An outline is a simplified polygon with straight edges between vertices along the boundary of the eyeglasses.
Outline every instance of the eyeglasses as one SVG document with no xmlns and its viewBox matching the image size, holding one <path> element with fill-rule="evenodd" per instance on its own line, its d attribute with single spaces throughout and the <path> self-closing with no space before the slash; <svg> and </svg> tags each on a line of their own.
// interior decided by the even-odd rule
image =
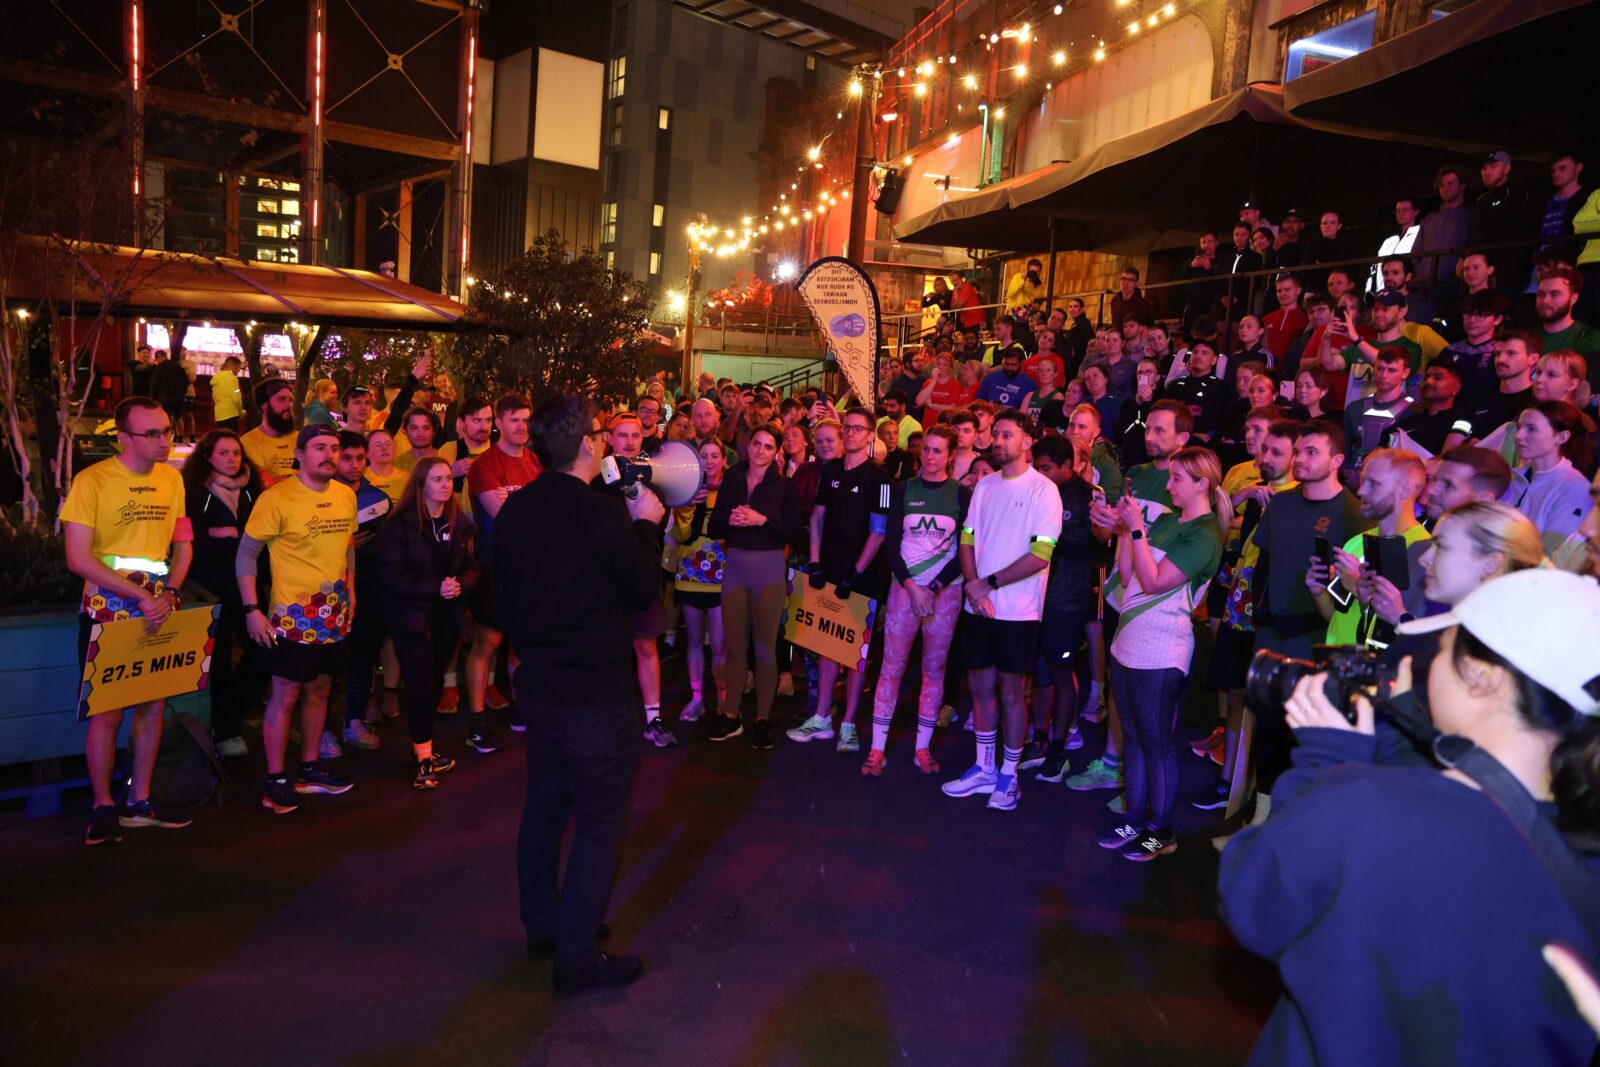
<svg viewBox="0 0 1600 1067">
<path fill-rule="evenodd" d="M 853 432 L 860 433 L 866 433 L 871 431 L 871 427 L 858 425 L 846 425 L 842 427 L 844 432 L 849 433 Z"/>
<path fill-rule="evenodd" d="M 606 437 L 609 431 L 604 428 L 595 428 L 585 433 L 585 438 Z"/>
<path fill-rule="evenodd" d="M 172 439 L 175 434 L 175 430 L 169 426 L 164 428 L 137 433 L 129 431 L 122 431 L 131 437 L 140 438 L 151 443 Z"/>
</svg>

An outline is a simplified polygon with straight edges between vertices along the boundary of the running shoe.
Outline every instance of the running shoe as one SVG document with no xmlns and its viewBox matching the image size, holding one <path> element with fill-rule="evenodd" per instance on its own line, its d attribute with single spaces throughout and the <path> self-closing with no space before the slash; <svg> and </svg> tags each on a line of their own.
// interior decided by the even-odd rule
<svg viewBox="0 0 1600 1067">
<path fill-rule="evenodd" d="M 1224 808 L 1228 805 L 1232 786 L 1226 782 L 1218 780 L 1196 792 L 1188 798 L 1188 803 L 1197 810 L 1208 811 Z"/>
<path fill-rule="evenodd" d="M 855 723 L 843 723 L 839 728 L 838 739 L 836 745 L 836 751 L 842 753 L 853 753 L 861 750 Z"/>
<path fill-rule="evenodd" d="M 1126 814 L 1127 811 L 1125 793 L 1120 792 L 1106 804 L 1107 809 L 1118 814 Z"/>
<path fill-rule="evenodd" d="M 1022 770 L 1031 769 L 1042 765 L 1045 761 L 1048 751 L 1048 743 L 1040 741 L 1030 741 L 1025 744 L 1018 766 Z"/>
<path fill-rule="evenodd" d="M 453 715 L 459 713 L 460 697 L 458 686 L 446 686 L 441 691 L 440 699 L 437 708 L 438 713 L 442 715 Z"/>
<path fill-rule="evenodd" d="M 217 745 L 217 752 L 224 757 L 246 757 L 249 753 L 249 749 L 242 737 L 235 736 L 224 740 Z"/>
<path fill-rule="evenodd" d="M 861 767 L 861 774 L 865 776 L 880 777 L 886 762 L 885 752 L 875 749 L 869 752 L 867 757 Z"/>
<path fill-rule="evenodd" d="M 713 742 L 718 742 L 730 740 L 743 734 L 743 718 L 716 713 L 710 717 L 711 722 L 707 729 L 707 739 Z"/>
<path fill-rule="evenodd" d="M 335 759 L 341 757 L 343 753 L 342 747 L 336 736 L 330 731 L 323 731 L 318 748 L 319 759 Z"/>
<path fill-rule="evenodd" d="M 668 726 L 661 718 L 657 717 L 648 722 L 643 732 L 643 737 L 650 742 L 657 748 L 664 748 L 671 747 L 677 744 L 677 738 Z"/>
<path fill-rule="evenodd" d="M 382 718 L 388 720 L 400 718 L 401 710 L 398 687 L 382 687 L 378 693 L 378 702 Z"/>
<path fill-rule="evenodd" d="M 1113 788 L 1120 789 L 1122 776 L 1120 767 L 1107 767 L 1103 759 L 1095 759 L 1082 772 L 1066 779 L 1066 783 L 1069 788 L 1076 791 L 1086 791 Z"/>
<path fill-rule="evenodd" d="M 1140 839 L 1143 835 L 1144 831 L 1128 823 L 1122 823 L 1096 841 L 1099 846 L 1106 849 L 1121 849 Z"/>
<path fill-rule="evenodd" d="M 994 788 L 987 803 L 988 809 L 1007 811 L 1015 809 L 1020 797 L 1020 776 L 1015 774 L 999 774 Z"/>
<path fill-rule="evenodd" d="M 523 718 L 520 710 L 514 704 L 510 710 L 509 719 L 510 717 L 509 729 L 515 733 L 525 733 L 527 729 L 527 725 Z"/>
<path fill-rule="evenodd" d="M 93 807 L 84 835 L 84 845 L 89 846 L 120 842 L 124 839 L 119 830 L 119 821 L 117 809 L 114 805 Z"/>
<path fill-rule="evenodd" d="M 1058 783 L 1064 780 L 1070 767 L 1070 761 L 1065 749 L 1046 756 L 1036 776 L 1037 780 L 1054 783 Z"/>
<path fill-rule="evenodd" d="M 455 768 L 458 762 L 452 758 L 435 753 L 429 759 L 432 771 L 436 774 L 443 774 Z"/>
<path fill-rule="evenodd" d="M 293 788 L 296 793 L 337 795 L 350 791 L 354 786 L 350 780 L 326 770 L 315 764 L 301 764 L 295 778 Z"/>
<path fill-rule="evenodd" d="M 136 803 L 125 802 L 118 810 L 118 824 L 124 828 L 153 827 L 171 829 L 183 828 L 191 825 L 192 820 L 178 816 L 165 810 L 150 797 Z"/>
<path fill-rule="evenodd" d="M 789 697 L 794 695 L 794 682 L 792 674 L 786 671 L 779 674 L 776 691 L 776 695 Z"/>
<path fill-rule="evenodd" d="M 1082 748 L 1084 744 L 1084 739 L 1079 729 L 1074 727 L 1069 733 L 1065 741 L 1064 748 L 1069 751 L 1074 751 Z"/>
<path fill-rule="evenodd" d="M 945 795 L 958 798 L 976 794 L 992 794 L 996 788 L 999 776 L 996 771 L 987 770 L 975 764 L 958 778 L 944 784 L 941 788 Z"/>
<path fill-rule="evenodd" d="M 415 772 L 412 782 L 412 789 L 419 791 L 425 791 L 437 789 L 440 783 L 438 775 L 433 768 L 431 759 L 422 759 L 415 762 Z"/>
<path fill-rule="evenodd" d="M 957 712 L 954 706 L 950 704 L 943 704 L 937 714 L 936 723 L 936 728 L 944 728 L 949 726 L 957 719 Z"/>
<path fill-rule="evenodd" d="M 487 755 L 498 751 L 502 746 L 484 720 L 484 715 L 475 715 L 470 725 L 466 741 L 467 745 L 480 754 Z"/>
<path fill-rule="evenodd" d="M 381 744 L 379 736 L 359 720 L 349 720 L 345 725 L 343 733 L 345 741 L 358 749 L 370 751 L 378 749 Z"/>
<path fill-rule="evenodd" d="M 677 720 L 681 723 L 692 723 L 700 720 L 705 712 L 704 706 L 700 697 L 696 696 L 689 701 L 680 712 Z"/>
<path fill-rule="evenodd" d="M 286 775 L 267 778 L 261 804 L 266 809 L 276 814 L 285 814 L 295 811 L 300 804 L 295 787 L 291 784 Z"/>
<path fill-rule="evenodd" d="M 1194 754 L 1201 758 L 1208 758 L 1212 748 L 1222 744 L 1225 732 L 1223 727 L 1219 726 L 1208 735 L 1191 741 L 1189 747 Z"/>
<path fill-rule="evenodd" d="M 490 682 L 485 689 L 485 707 L 490 710 L 501 710 L 510 706 L 512 701 L 500 692 L 494 684 Z"/>
<path fill-rule="evenodd" d="M 760 750 L 769 750 L 775 747 L 775 742 L 773 735 L 770 720 L 762 718 L 757 718 L 752 728 L 751 735 L 751 747 Z"/>
<path fill-rule="evenodd" d="M 818 715 L 811 715 L 799 726 L 785 732 L 790 740 L 800 743 L 806 743 L 813 740 L 825 740 L 835 738 L 835 733 L 831 718 Z"/>
<path fill-rule="evenodd" d="M 1080 715 L 1080 720 L 1091 723 L 1098 723 L 1104 721 L 1106 714 L 1106 710 L 1101 692 L 1097 689 L 1091 688 L 1090 696 Z"/>
<path fill-rule="evenodd" d="M 939 773 L 941 768 L 929 749 L 917 749 L 914 755 L 914 761 L 920 772 L 927 775 Z"/>
<path fill-rule="evenodd" d="M 1161 856 L 1171 854 L 1177 850 L 1177 841 L 1173 834 L 1159 835 L 1153 832 L 1145 832 L 1136 841 L 1122 851 L 1122 858 L 1136 862 L 1147 862 Z"/>
</svg>

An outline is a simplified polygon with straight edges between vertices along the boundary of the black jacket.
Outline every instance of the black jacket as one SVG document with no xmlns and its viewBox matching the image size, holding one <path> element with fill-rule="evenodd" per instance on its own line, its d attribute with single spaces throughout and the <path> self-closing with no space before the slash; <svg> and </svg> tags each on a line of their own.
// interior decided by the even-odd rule
<svg viewBox="0 0 1600 1067">
<path fill-rule="evenodd" d="M 238 594 L 235 567 L 239 538 L 253 508 L 257 492 L 244 487 L 239 494 L 239 510 L 236 515 L 222 499 L 207 489 L 188 492 L 186 500 L 186 513 L 192 526 L 194 554 L 188 578 L 222 601 Z M 236 531 L 232 537 L 213 537 L 212 529 L 231 527 Z M 263 553 L 262 563 L 268 558 Z"/>
<path fill-rule="evenodd" d="M 654 536 L 654 524 L 632 522 L 624 506 L 565 471 L 547 471 L 508 498 L 493 526 L 494 625 L 505 634 L 521 662 L 519 686 L 525 674 L 537 701 L 565 707 L 609 708 L 633 706 L 633 648 L 629 612 L 647 609 L 660 594 L 661 572 L 657 562 L 640 551 L 643 536 Z"/>
<path fill-rule="evenodd" d="M 801 516 L 800 499 L 793 481 L 780 473 L 776 464 L 771 465 L 753 494 L 748 493 L 749 462 L 741 460 L 724 475 L 708 530 L 710 536 L 724 540 L 726 547 L 752 551 L 780 551 L 787 547 L 801 548 L 809 544 L 809 533 Z M 768 518 L 768 522 L 761 526 L 732 526 L 729 521 L 732 509 L 747 504 Z"/>
<path fill-rule="evenodd" d="M 388 517 L 378 535 L 377 562 L 385 619 L 392 633 L 430 634 L 435 606 L 449 604 L 462 640 L 471 640 L 474 622 L 468 606 L 468 594 L 478 586 L 481 572 L 472 547 L 477 528 L 470 517 L 459 514 L 449 533 L 443 568 L 436 562 L 432 528 L 418 523 L 416 514 L 403 514 L 397 510 Z M 446 602 L 440 595 L 440 585 L 447 576 L 458 579 L 463 594 Z"/>
</svg>

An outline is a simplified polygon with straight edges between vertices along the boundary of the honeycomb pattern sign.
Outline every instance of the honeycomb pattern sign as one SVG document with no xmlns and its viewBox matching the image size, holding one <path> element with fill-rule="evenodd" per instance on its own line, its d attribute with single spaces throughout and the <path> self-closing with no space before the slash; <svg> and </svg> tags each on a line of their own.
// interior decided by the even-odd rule
<svg viewBox="0 0 1600 1067">
<path fill-rule="evenodd" d="M 143 618 L 127 618 L 95 623 L 91 631 L 80 692 L 80 718 L 202 690 L 208 682 L 220 605 L 175 611 L 155 633 L 148 633 Z"/>
<path fill-rule="evenodd" d="M 290 642 L 308 644 L 326 644 L 340 641 L 348 634 L 350 618 L 350 605 L 345 581 L 341 579 L 335 582 L 323 583 L 316 593 L 298 595 L 295 603 L 287 605 L 277 604 L 272 605 L 270 620 L 281 638 Z"/>
</svg>

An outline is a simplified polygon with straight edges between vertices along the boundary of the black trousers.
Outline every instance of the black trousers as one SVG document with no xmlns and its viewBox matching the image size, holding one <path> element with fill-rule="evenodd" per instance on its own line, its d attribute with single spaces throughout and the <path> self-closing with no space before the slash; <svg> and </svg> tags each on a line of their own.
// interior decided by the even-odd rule
<svg viewBox="0 0 1600 1067">
<path fill-rule="evenodd" d="M 260 648 L 249 637 L 245 625 L 242 603 L 236 586 L 230 589 L 219 584 L 219 589 L 212 591 L 221 601 L 221 611 L 215 633 L 209 686 L 212 691 L 212 730 L 214 739 L 219 742 L 239 737 L 244 712 L 258 700 L 265 681 L 259 666 Z M 241 651 L 240 661 L 236 666 L 232 660 L 236 643 Z"/>
<path fill-rule="evenodd" d="M 595 932 L 604 914 L 614 876 L 631 778 L 638 749 L 636 710 L 631 704 L 599 707 L 567 707 L 541 703 L 529 695 L 537 691 L 536 678 L 516 678 L 516 707 L 526 725 L 527 782 L 525 806 L 518 837 L 518 866 L 521 917 L 529 940 L 556 939 L 555 971 L 564 975 L 587 975 L 597 964 Z M 569 819 L 576 820 L 565 875 L 557 884 L 561 838 Z"/>
<path fill-rule="evenodd" d="M 381 593 L 375 582 L 362 584 L 358 579 L 356 609 L 348 637 L 350 653 L 345 692 L 346 698 L 345 723 L 363 719 L 372 694 L 374 673 L 379 665 L 383 645 L 389 634 Z M 384 679 L 391 689 L 398 686 L 398 679 Z"/>
<path fill-rule="evenodd" d="M 443 685 L 443 677 L 460 644 L 459 632 L 451 609 L 433 611 L 430 633 L 406 632 L 390 629 L 404 684 L 403 706 L 407 717 L 411 742 L 418 745 L 433 741 L 437 709 Z"/>
</svg>

